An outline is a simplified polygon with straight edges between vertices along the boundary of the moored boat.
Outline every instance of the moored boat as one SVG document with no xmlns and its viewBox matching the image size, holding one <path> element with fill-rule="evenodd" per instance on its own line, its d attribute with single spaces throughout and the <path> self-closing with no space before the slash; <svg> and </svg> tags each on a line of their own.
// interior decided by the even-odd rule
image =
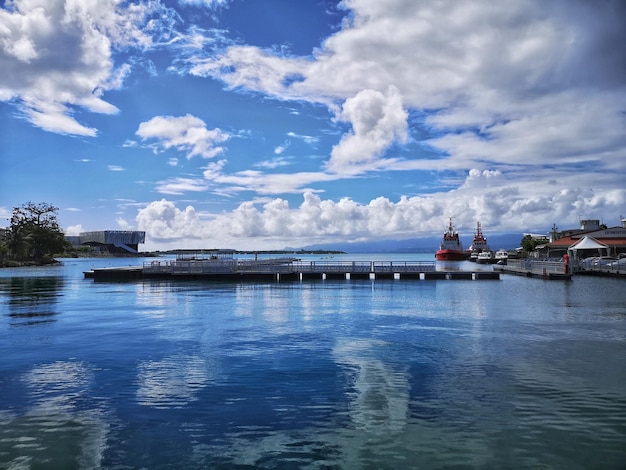
<svg viewBox="0 0 626 470">
<path fill-rule="evenodd" d="M 448 228 L 444 233 L 440 246 L 435 255 L 436 259 L 440 261 L 458 261 L 465 260 L 467 256 L 460 241 L 458 232 L 454 228 L 451 217 L 450 219 Z"/>
<path fill-rule="evenodd" d="M 466 257 L 471 261 L 477 261 L 480 253 L 484 251 L 491 251 L 486 238 L 483 234 L 481 228 L 481 223 L 477 221 L 477 229 L 475 234 L 471 245 L 467 250 Z"/>
<path fill-rule="evenodd" d="M 476 259 L 476 262 L 480 264 L 492 264 L 496 262 L 494 253 L 491 251 L 483 251 L 478 254 L 478 255 Z"/>
<path fill-rule="evenodd" d="M 499 264 L 507 264 L 507 262 L 509 255 L 507 250 L 503 249 L 499 249 L 495 254 L 495 262 Z"/>
</svg>

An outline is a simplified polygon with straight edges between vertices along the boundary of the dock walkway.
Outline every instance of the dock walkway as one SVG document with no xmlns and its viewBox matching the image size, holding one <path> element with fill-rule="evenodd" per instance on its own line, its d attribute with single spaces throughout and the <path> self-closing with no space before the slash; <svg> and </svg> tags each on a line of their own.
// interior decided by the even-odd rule
<svg viewBox="0 0 626 470">
<path fill-rule="evenodd" d="M 514 274 L 529 277 L 541 278 L 548 280 L 571 280 L 572 275 L 571 271 L 567 269 L 563 261 L 541 260 L 533 258 L 524 258 L 522 259 L 509 259 L 506 265 L 494 265 L 494 270 L 500 272 Z"/>
<path fill-rule="evenodd" d="M 199 279 L 219 281 L 234 281 L 255 280 L 278 281 L 361 279 L 404 279 L 427 280 L 435 279 L 496 280 L 500 279 L 499 273 L 492 271 L 438 271 L 434 261 L 302 261 L 291 258 L 255 259 L 199 259 L 155 260 L 147 262 L 142 266 L 118 268 L 97 268 L 84 273 L 85 277 L 100 281 L 151 279 Z"/>
</svg>

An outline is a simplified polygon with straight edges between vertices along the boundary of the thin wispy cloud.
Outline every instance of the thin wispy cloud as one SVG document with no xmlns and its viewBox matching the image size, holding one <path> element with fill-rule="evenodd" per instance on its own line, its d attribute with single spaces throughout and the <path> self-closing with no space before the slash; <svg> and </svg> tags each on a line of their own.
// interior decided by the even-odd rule
<svg viewBox="0 0 626 470">
<path fill-rule="evenodd" d="M 255 163 L 255 167 L 265 169 L 275 169 L 280 167 L 292 165 L 293 163 L 292 159 L 288 157 L 277 157 L 270 160 L 262 161 L 256 164 Z"/>
</svg>

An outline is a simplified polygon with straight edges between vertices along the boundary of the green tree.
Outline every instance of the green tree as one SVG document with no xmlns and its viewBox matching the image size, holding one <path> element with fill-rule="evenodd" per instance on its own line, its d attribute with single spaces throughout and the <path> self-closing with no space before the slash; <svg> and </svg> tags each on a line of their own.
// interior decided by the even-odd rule
<svg viewBox="0 0 626 470">
<path fill-rule="evenodd" d="M 58 224 L 57 215 L 58 208 L 48 203 L 36 203 L 29 202 L 13 209 L 11 220 L 9 240 L 7 244 L 10 253 L 17 259 L 31 259 L 41 262 L 44 258 L 65 251 L 69 244 L 66 240 Z"/>
<path fill-rule="evenodd" d="M 525 235 L 521 241 L 521 245 L 523 249 L 524 254 L 526 255 L 534 251 L 535 251 L 536 247 L 547 243 L 547 239 L 538 239 L 534 238 L 530 235 Z"/>
</svg>

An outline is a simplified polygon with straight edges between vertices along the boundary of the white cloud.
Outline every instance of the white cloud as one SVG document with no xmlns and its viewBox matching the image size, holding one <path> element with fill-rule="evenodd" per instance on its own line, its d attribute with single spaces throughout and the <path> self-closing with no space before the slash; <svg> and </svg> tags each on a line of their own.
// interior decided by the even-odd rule
<svg viewBox="0 0 626 470">
<path fill-rule="evenodd" d="M 178 177 L 158 182 L 156 186 L 156 191 L 163 194 L 180 195 L 186 192 L 202 192 L 207 190 L 208 188 L 207 182 L 201 179 L 195 178 L 190 178 Z"/>
<path fill-rule="evenodd" d="M 403 143 L 407 142 L 407 112 L 403 109 L 400 95 L 395 87 L 390 86 L 386 94 L 372 90 L 362 90 L 353 97 L 345 101 L 338 119 L 352 123 L 352 131 L 343 137 L 340 143 L 333 148 L 328 166 L 328 170 L 339 173 L 351 173 L 359 170 L 359 165 L 371 163 L 383 155 L 390 145 L 396 142 Z"/>
<path fill-rule="evenodd" d="M 225 54 L 220 57 L 203 60 L 196 58 L 192 58 L 190 71 L 193 75 L 220 78 L 232 89 L 245 88 L 253 91 L 257 91 L 284 98 L 297 99 L 306 99 L 305 94 L 293 93 L 284 86 L 285 79 L 291 76 L 301 76 L 311 63 L 305 59 L 281 58 L 251 46 L 233 46 L 228 48 Z"/>
<path fill-rule="evenodd" d="M 68 226 L 64 231 L 65 235 L 70 236 L 78 236 L 80 233 L 85 231 L 82 225 L 81 224 L 77 224 L 77 225 Z"/>
<path fill-rule="evenodd" d="M 262 161 L 254 165 L 259 168 L 270 169 L 274 169 L 280 167 L 292 165 L 293 163 L 292 159 L 288 157 L 277 157 L 270 160 Z"/>
<path fill-rule="evenodd" d="M 471 169 L 469 172 L 464 184 L 460 187 L 461 189 L 468 188 L 475 188 L 477 187 L 482 188 L 490 186 L 495 184 L 502 183 L 503 180 L 501 172 L 497 170 L 485 170 Z"/>
<path fill-rule="evenodd" d="M 272 194 L 299 193 L 310 189 L 307 185 L 314 183 L 336 181 L 345 177 L 322 172 L 271 173 L 264 173 L 260 171 L 252 170 L 247 170 L 231 174 L 225 174 L 213 175 L 211 182 L 224 186 L 226 190 L 232 192 L 245 191 L 253 191 L 263 195 Z"/>
<path fill-rule="evenodd" d="M 145 230 L 153 240 L 169 240 L 194 239 L 201 235 L 196 231 L 199 227 L 200 221 L 193 207 L 188 206 L 182 211 L 175 207 L 173 203 L 163 199 L 151 203 L 146 207 L 138 211 L 137 219 L 138 230 Z"/>
<path fill-rule="evenodd" d="M 0 100 L 16 103 L 30 122 L 50 132 L 87 136 L 96 136 L 97 130 L 77 121 L 73 115 L 77 106 L 91 112 L 110 114 L 117 112 L 117 107 L 102 99 L 103 91 L 119 87 L 123 78 L 129 71 L 125 64 L 116 70 L 112 59 L 112 49 L 130 46 L 144 48 L 151 44 L 151 37 L 142 30 L 149 16 L 155 15 L 163 21 L 166 15 L 157 14 L 162 7 L 158 4 L 136 4 L 125 6 L 116 0 L 104 0 L 96 2 L 82 2 L 75 0 L 15 0 L 0 9 L 0 66 L 3 72 L 0 76 Z"/>
<path fill-rule="evenodd" d="M 215 9 L 213 8 L 227 6 L 231 0 L 177 0 L 182 5 L 201 6 L 206 7 L 210 9 Z"/>
<path fill-rule="evenodd" d="M 120 230 L 133 230 L 133 227 L 128 221 L 121 217 L 117 217 L 119 218 L 116 218 L 116 222 Z"/>
<path fill-rule="evenodd" d="M 318 142 L 320 138 L 313 136 L 298 134 L 293 132 L 289 132 L 286 134 L 290 137 L 302 140 L 305 142 L 309 144 L 313 144 Z"/>
<path fill-rule="evenodd" d="M 396 202 L 380 196 L 364 205 L 346 197 L 338 201 L 325 200 L 310 192 L 305 193 L 301 205 L 293 208 L 282 198 L 271 199 L 261 204 L 246 201 L 229 213 L 216 214 L 208 219 L 200 219 L 191 205 L 180 211 L 174 202 L 165 200 L 154 202 L 139 211 L 137 218 L 139 229 L 147 231 L 148 243 L 169 243 L 180 246 L 230 246 L 243 249 L 254 247 L 281 248 L 288 246 L 389 238 L 409 238 L 432 235 L 445 227 L 447 216 L 454 216 L 457 227 L 471 233 L 478 219 L 489 233 L 515 231 L 522 227 L 532 230 L 548 226 L 556 221 L 569 221 L 575 224 L 580 214 L 616 213 L 626 202 L 626 190 L 601 192 L 585 189 L 557 189 L 548 185 L 534 186 L 532 182 L 520 183 L 505 182 L 498 186 L 480 185 L 479 181 L 502 177 L 496 173 L 472 171 L 462 189 L 426 196 L 402 197 Z"/>
<path fill-rule="evenodd" d="M 116 165 L 108 165 L 108 170 L 111 171 L 118 172 L 125 171 L 125 170 L 122 166 Z"/>
<path fill-rule="evenodd" d="M 278 146 L 274 149 L 274 153 L 277 155 L 281 155 L 289 146 L 289 142 L 286 142 Z"/>
<path fill-rule="evenodd" d="M 626 58 L 623 48 L 610 46 L 626 41 L 626 35 L 618 19 L 626 14 L 625 6 L 616 2 L 600 5 L 574 0 L 567 8 L 535 0 L 524 2 L 459 1 L 417 2 L 402 0 L 345 0 L 341 5 L 351 12 L 339 31 L 327 39 L 310 57 L 279 57 L 276 52 L 247 45 L 230 47 L 220 56 L 194 60 L 191 73 L 219 78 L 232 88 L 244 88 L 286 100 L 302 100 L 325 104 L 335 113 L 344 102 L 340 116 L 354 125 L 335 148 L 327 167 L 335 171 L 355 171 L 359 162 L 367 163 L 368 170 L 406 168 L 406 163 L 385 155 L 391 142 L 406 143 L 401 109 L 426 114 L 425 129 L 439 135 L 427 143 L 445 157 L 438 162 L 438 169 L 468 169 L 486 162 L 495 167 L 511 164 L 533 165 L 540 171 L 544 164 L 565 165 L 594 161 L 596 166 L 624 171 L 626 139 L 624 134 L 626 101 L 624 73 Z M 375 94 L 388 94 L 387 124 L 360 134 L 361 114 L 383 112 L 366 106 L 376 104 Z"/>
<path fill-rule="evenodd" d="M 158 116 L 140 124 L 136 133 L 143 141 L 153 139 L 157 141 L 154 147 L 155 151 L 161 151 L 173 148 L 178 151 L 187 153 L 188 160 L 196 155 L 205 158 L 212 158 L 223 152 L 225 148 L 218 146 L 229 139 L 230 135 L 217 128 L 211 130 L 207 129 L 206 124 L 199 118 L 189 114 L 180 117 L 168 116 Z"/>
</svg>

